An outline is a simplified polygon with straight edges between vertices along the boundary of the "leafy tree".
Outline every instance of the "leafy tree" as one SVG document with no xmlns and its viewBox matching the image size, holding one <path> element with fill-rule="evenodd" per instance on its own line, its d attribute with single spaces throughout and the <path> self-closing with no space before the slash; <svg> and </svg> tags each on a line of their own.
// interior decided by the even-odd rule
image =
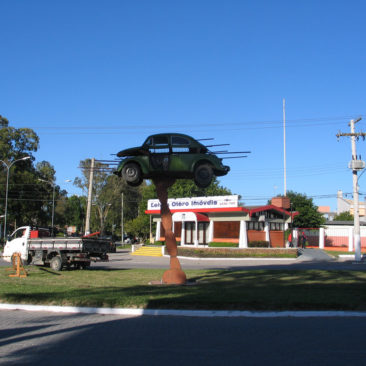
<svg viewBox="0 0 366 366">
<path fill-rule="evenodd" d="M 142 238 L 144 240 L 148 237 L 149 231 L 149 219 L 148 215 L 144 214 L 145 215 L 140 215 L 138 216 L 134 219 L 127 222 L 125 226 L 126 231 L 136 237 Z"/>
<path fill-rule="evenodd" d="M 54 182 L 55 178 L 55 174 L 56 172 L 54 168 L 49 162 L 45 161 L 41 161 L 36 164 L 36 169 L 40 176 L 41 176 L 40 179 L 42 179 L 51 183 Z"/>
<path fill-rule="evenodd" d="M 67 191 L 61 190 L 59 186 L 55 184 L 55 174 L 56 172 L 54 168 L 48 161 L 42 161 L 38 163 L 37 162 L 36 167 L 37 189 L 39 193 L 39 197 L 44 198 L 43 203 L 41 215 L 42 219 L 37 222 L 38 225 L 51 225 L 52 219 L 52 214 L 53 204 L 55 205 L 54 220 L 54 225 L 61 227 L 65 224 L 63 206 L 63 201 L 66 197 Z"/>
<path fill-rule="evenodd" d="M 46 202 L 52 201 L 52 185 L 45 183 L 41 183 L 39 179 L 54 181 L 54 169 L 48 162 L 42 162 L 35 167 L 33 164 L 34 158 L 32 154 L 37 151 L 39 142 L 38 136 L 32 129 L 26 128 L 17 129 L 10 126 L 7 119 L 0 116 L 0 122 L 1 126 L 0 133 L 0 210 L 2 214 L 5 210 L 5 205 L 7 166 L 10 166 L 9 175 L 7 217 L 8 232 L 15 228 L 16 226 L 32 224 L 41 226 L 50 224 L 51 222 L 48 208 Z M 26 156 L 30 156 L 30 159 L 20 160 Z M 55 191 L 59 194 L 59 187 L 55 187 Z"/>
<path fill-rule="evenodd" d="M 31 156 L 32 158 L 32 153 L 37 151 L 39 142 L 39 138 L 35 132 L 31 129 L 27 128 L 22 128 L 18 129 L 11 127 L 4 127 L 0 129 L 0 153 L 1 159 L 10 162 L 21 158 L 25 156 Z M 28 164 L 30 163 L 28 160 Z"/>
<path fill-rule="evenodd" d="M 76 232 L 83 232 L 85 226 L 86 204 L 86 197 L 82 196 L 72 195 L 71 197 L 67 197 L 64 202 L 64 212 L 65 224 L 68 226 L 76 226 Z"/>
<path fill-rule="evenodd" d="M 115 175 L 111 175 L 107 164 L 96 162 L 93 176 L 92 209 L 90 223 L 91 231 L 97 231 L 113 233 L 120 236 L 122 201 L 122 192 L 124 197 L 124 204 L 123 213 L 125 221 L 134 219 L 138 214 L 138 204 L 140 200 L 140 193 L 142 188 L 138 187 L 131 187 L 126 184 L 124 180 L 119 178 Z M 86 159 L 80 162 L 80 166 L 82 170 L 82 176 L 75 179 L 74 184 L 83 190 L 85 196 L 87 196 L 89 184 L 91 164 L 91 159 Z"/>
<path fill-rule="evenodd" d="M 101 218 L 103 212 L 105 216 L 105 230 L 114 234 L 121 235 L 120 230 L 122 202 L 122 193 L 123 195 L 123 216 L 124 222 L 134 219 L 138 214 L 138 205 L 141 199 L 141 192 L 143 185 L 139 187 L 131 187 L 122 179 L 114 175 L 110 175 L 107 179 L 106 184 L 102 192 L 98 198 L 98 201 L 95 206 L 97 210 L 97 216 L 99 219 L 100 225 L 102 225 Z"/>
<path fill-rule="evenodd" d="M 8 127 L 8 122 L 9 124 L 8 120 L 4 117 L 0 115 L 0 127 Z"/>
<path fill-rule="evenodd" d="M 291 210 L 299 212 L 299 215 L 295 216 L 293 223 L 293 227 L 306 228 L 317 228 L 325 224 L 325 219 L 319 211 L 318 213 L 318 207 L 313 203 L 313 199 L 308 197 L 304 194 L 297 193 L 293 191 L 287 191 L 287 197 L 289 197 L 291 202 Z"/>
<path fill-rule="evenodd" d="M 354 216 L 348 211 L 344 211 L 339 214 L 334 216 L 334 221 L 354 221 Z"/>
<path fill-rule="evenodd" d="M 149 199 L 156 199 L 157 197 L 155 186 L 152 182 L 148 184 L 145 181 L 141 186 L 141 194 L 140 199 L 138 205 L 138 215 L 133 219 L 126 222 L 125 227 L 125 231 L 130 234 L 140 237 L 144 238 L 144 239 L 148 237 L 150 229 L 150 216 L 144 213 L 147 208 L 147 203 Z M 155 230 L 155 224 L 152 225 L 152 230 Z"/>
</svg>

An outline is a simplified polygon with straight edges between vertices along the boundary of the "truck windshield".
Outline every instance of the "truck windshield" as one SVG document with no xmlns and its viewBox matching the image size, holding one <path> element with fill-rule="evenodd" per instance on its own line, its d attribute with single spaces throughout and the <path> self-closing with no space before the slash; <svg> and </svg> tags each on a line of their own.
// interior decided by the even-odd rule
<svg viewBox="0 0 366 366">
<path fill-rule="evenodd" d="M 19 229 L 12 234 L 11 239 L 19 238 L 24 237 L 26 233 L 26 229 L 22 228 L 24 229 Z"/>
</svg>

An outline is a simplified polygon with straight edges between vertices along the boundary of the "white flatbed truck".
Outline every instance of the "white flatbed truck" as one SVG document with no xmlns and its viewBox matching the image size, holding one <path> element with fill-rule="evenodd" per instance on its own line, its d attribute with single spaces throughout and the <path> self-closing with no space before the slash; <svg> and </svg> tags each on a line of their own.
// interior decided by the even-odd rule
<svg viewBox="0 0 366 366">
<path fill-rule="evenodd" d="M 11 262 L 12 258 L 15 253 L 20 253 L 21 258 L 25 264 L 44 265 L 49 265 L 53 270 L 60 271 L 64 267 L 68 268 L 72 265 L 78 268 L 84 269 L 89 267 L 92 261 L 108 261 L 108 253 L 112 251 L 110 240 L 103 239 L 99 239 L 95 237 L 51 237 L 49 231 L 44 229 L 34 229 L 29 226 L 23 226 L 14 231 L 11 235 L 8 236 L 7 241 L 4 247 L 3 258 L 6 261 Z"/>
</svg>

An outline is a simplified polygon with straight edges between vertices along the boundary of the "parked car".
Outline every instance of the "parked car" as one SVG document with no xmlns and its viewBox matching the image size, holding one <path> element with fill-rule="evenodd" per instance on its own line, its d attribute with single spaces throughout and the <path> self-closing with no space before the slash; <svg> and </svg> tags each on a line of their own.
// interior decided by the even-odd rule
<svg viewBox="0 0 366 366">
<path fill-rule="evenodd" d="M 125 233 L 124 238 L 124 239 L 123 243 L 128 244 L 134 244 L 139 242 L 138 238 L 133 236 L 134 235 L 126 235 Z"/>
<path fill-rule="evenodd" d="M 201 188 L 205 188 L 209 186 L 214 176 L 221 176 L 225 175 L 229 172 L 230 168 L 222 164 L 222 159 L 219 158 L 205 146 L 193 138 L 187 135 L 175 133 L 163 133 L 149 136 L 145 141 L 142 146 L 126 149 L 119 152 L 117 156 L 123 158 L 114 173 L 124 179 L 130 186 L 137 186 L 141 184 L 144 179 L 152 179 L 156 177 L 164 175 L 174 178 L 194 179 L 196 185 Z"/>
</svg>

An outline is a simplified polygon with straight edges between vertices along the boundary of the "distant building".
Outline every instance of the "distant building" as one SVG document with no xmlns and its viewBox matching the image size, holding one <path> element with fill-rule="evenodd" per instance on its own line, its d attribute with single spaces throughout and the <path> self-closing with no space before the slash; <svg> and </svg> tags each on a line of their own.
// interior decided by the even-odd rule
<svg viewBox="0 0 366 366">
<path fill-rule="evenodd" d="M 337 215 L 343 212 L 348 212 L 353 215 L 354 215 L 354 205 L 353 200 L 343 197 L 343 193 L 340 189 L 337 193 Z M 366 221 L 366 206 L 365 201 L 359 201 L 359 213 L 360 221 Z"/>
<path fill-rule="evenodd" d="M 292 222 L 294 216 L 299 213 L 289 211 L 290 203 L 289 198 L 274 198 L 270 204 L 262 206 L 249 206 L 245 207 L 238 205 L 238 195 L 228 196 L 196 197 L 169 199 L 168 203 L 172 213 L 173 229 L 177 240 L 182 245 L 206 245 L 211 242 L 227 242 L 238 243 L 241 248 L 248 247 L 248 243 L 254 241 L 268 241 L 272 247 L 285 247 L 285 241 L 284 232 Z M 151 215 L 153 220 L 156 224 L 155 240 L 160 241 L 165 240 L 164 228 L 161 223 L 160 206 L 159 199 L 148 200 L 148 206 L 145 213 Z"/>
<path fill-rule="evenodd" d="M 336 214 L 336 212 L 331 212 L 330 207 L 331 206 L 319 206 L 318 208 L 318 212 L 322 214 L 328 222 L 329 221 L 333 221 L 334 217 Z"/>
</svg>

